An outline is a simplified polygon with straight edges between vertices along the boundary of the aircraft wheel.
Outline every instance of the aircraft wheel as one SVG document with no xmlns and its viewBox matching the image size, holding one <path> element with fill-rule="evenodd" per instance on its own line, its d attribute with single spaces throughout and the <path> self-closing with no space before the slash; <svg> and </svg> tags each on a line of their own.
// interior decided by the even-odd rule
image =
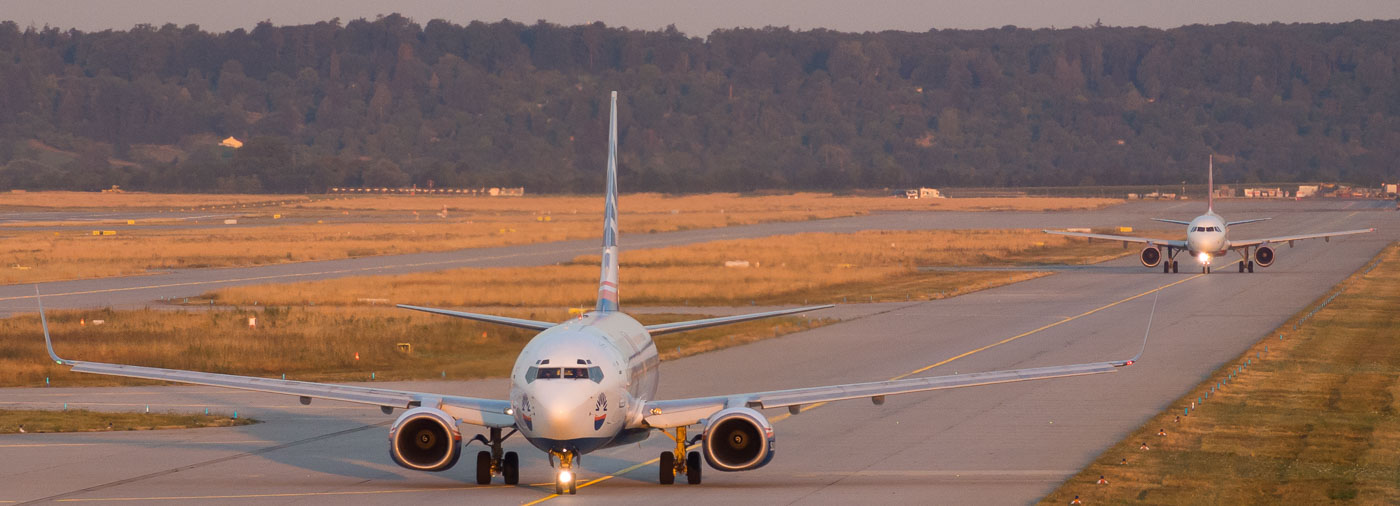
<svg viewBox="0 0 1400 506">
<path fill-rule="evenodd" d="M 491 482 L 492 472 L 491 466 L 492 462 L 490 451 L 479 451 L 477 455 L 476 474 L 476 480 L 479 485 L 486 485 Z"/>
<path fill-rule="evenodd" d="M 519 460 L 517 452 L 507 452 L 504 457 L 503 462 L 503 476 L 505 484 L 510 485 L 517 485 L 519 481 Z"/>
<path fill-rule="evenodd" d="M 578 480 L 576 475 L 572 475 L 570 480 L 567 486 L 568 494 L 573 495 L 577 495 L 577 482 Z"/>
<path fill-rule="evenodd" d="M 1172 261 L 1172 273 L 1178 273 L 1178 268 L 1179 266 L 1178 261 Z"/>
<path fill-rule="evenodd" d="M 1245 262 L 1239 262 L 1238 265 L 1238 271 L 1241 273 L 1245 272 Z"/>
<path fill-rule="evenodd" d="M 1162 265 L 1163 269 L 1163 273 L 1169 273 L 1170 271 L 1171 261 L 1167 260 L 1169 261 L 1164 261 Z"/>
<path fill-rule="evenodd" d="M 1252 260 L 1248 261 L 1248 265 L 1247 269 L 1249 273 L 1253 273 L 1254 271 L 1254 262 L 1255 261 Z"/>
<path fill-rule="evenodd" d="M 660 453 L 659 466 L 659 483 L 663 485 L 670 485 L 674 483 L 675 477 L 675 457 L 673 453 L 668 451 Z"/>
<path fill-rule="evenodd" d="M 702 475 L 701 457 L 699 453 L 693 451 L 688 454 L 686 462 L 686 470 L 687 482 L 691 485 L 697 485 L 701 483 Z"/>
</svg>

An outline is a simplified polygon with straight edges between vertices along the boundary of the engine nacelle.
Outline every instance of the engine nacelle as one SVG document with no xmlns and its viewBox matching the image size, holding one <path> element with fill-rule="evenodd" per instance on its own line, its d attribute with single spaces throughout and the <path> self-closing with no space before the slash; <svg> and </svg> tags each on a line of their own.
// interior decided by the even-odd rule
<svg viewBox="0 0 1400 506">
<path fill-rule="evenodd" d="M 462 454 L 462 438 L 457 426 L 457 420 L 441 410 L 423 407 L 419 407 L 407 411 L 396 420 L 389 430 L 390 452 L 394 462 L 405 468 L 422 471 L 442 471 L 453 467 Z"/>
<path fill-rule="evenodd" d="M 1254 262 L 1261 267 L 1268 267 L 1275 261 L 1275 253 L 1272 247 L 1260 245 L 1256 248 L 1254 254 Z"/>
<path fill-rule="evenodd" d="M 747 407 L 737 407 L 719 411 L 706 420 L 702 437 L 702 452 L 707 462 L 712 468 L 722 471 L 740 471 L 756 469 L 765 465 L 772 460 L 774 453 L 774 434 L 772 426 L 761 413 Z"/>
<path fill-rule="evenodd" d="M 1146 267 L 1150 268 L 1155 267 L 1160 264 L 1162 257 L 1160 249 L 1155 246 L 1148 246 L 1143 249 L 1140 254 L 1140 262 Z"/>
</svg>

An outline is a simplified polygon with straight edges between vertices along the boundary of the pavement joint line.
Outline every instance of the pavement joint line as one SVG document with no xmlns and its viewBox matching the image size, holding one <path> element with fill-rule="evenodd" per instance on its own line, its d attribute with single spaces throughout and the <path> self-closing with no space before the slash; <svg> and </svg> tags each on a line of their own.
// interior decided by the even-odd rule
<svg viewBox="0 0 1400 506">
<path fill-rule="evenodd" d="M 478 485 L 476 486 L 436 488 L 418 488 L 395 490 L 345 491 L 282 493 L 220 495 L 200 496 L 165 496 L 143 497 L 89 498 L 77 498 L 59 499 L 54 502 L 136 502 L 159 501 L 176 501 L 226 499 L 290 498 L 299 497 L 369 495 L 469 490 L 487 488 L 504 488 L 506 485 Z"/>
<path fill-rule="evenodd" d="M 290 442 L 194 463 L 92 486 L 55 495 L 30 500 L 21 504 L 33 504 L 45 502 L 61 502 L 94 501 L 99 499 L 71 498 L 67 496 L 77 495 L 128 484 L 206 466 L 302 445 L 374 428 L 386 426 L 393 422 L 387 421 L 378 423 L 360 426 Z M 122 500 L 124 499 L 101 499 L 108 501 Z M 138 498 L 125 500 L 142 500 Z"/>
<path fill-rule="evenodd" d="M 902 379 L 950 362 L 1042 331 L 1148 295 L 1204 276 L 1206 273 L 1200 273 L 1111 303 L 1011 337 L 958 355 L 919 369 L 893 377 L 890 381 Z M 620 476 L 659 462 L 659 457 L 611 473 L 579 485 L 582 488 Z M 558 494 L 552 494 L 534 501 L 525 503 L 521 506 L 533 506 L 560 497 Z M 829 402 L 818 402 L 800 408 L 798 413 L 804 413 L 829 404 Z M 769 419 L 770 423 L 777 423 L 793 416 L 789 411 Z M 699 448 L 700 444 L 688 446 L 687 451 Z"/>
</svg>

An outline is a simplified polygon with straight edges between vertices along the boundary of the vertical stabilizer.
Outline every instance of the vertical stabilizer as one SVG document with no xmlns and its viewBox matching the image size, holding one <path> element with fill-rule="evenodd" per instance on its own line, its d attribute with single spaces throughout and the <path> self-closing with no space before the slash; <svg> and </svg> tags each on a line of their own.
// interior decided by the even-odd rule
<svg viewBox="0 0 1400 506">
<path fill-rule="evenodd" d="M 596 311 L 615 311 L 619 310 L 618 285 L 618 251 L 617 238 L 618 234 L 617 207 L 616 159 L 617 153 L 617 91 L 612 91 L 611 96 L 606 183 L 605 210 L 605 222 L 600 282 L 596 307 Z"/>
<path fill-rule="evenodd" d="M 1208 174 L 1208 213 L 1213 213 L 1213 199 L 1214 195 L 1213 182 L 1213 154 L 1209 155 Z"/>
</svg>

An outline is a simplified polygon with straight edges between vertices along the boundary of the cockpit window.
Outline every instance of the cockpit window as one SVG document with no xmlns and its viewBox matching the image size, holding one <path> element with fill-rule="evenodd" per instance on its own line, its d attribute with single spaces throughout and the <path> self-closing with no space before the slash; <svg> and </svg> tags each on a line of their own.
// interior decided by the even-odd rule
<svg viewBox="0 0 1400 506">
<path fill-rule="evenodd" d="M 537 379 L 590 379 L 596 383 L 600 383 L 603 378 L 603 373 L 601 367 L 597 366 L 590 367 L 578 367 L 552 368 L 530 367 L 526 373 L 526 379 L 527 383 L 531 383 Z"/>
</svg>

